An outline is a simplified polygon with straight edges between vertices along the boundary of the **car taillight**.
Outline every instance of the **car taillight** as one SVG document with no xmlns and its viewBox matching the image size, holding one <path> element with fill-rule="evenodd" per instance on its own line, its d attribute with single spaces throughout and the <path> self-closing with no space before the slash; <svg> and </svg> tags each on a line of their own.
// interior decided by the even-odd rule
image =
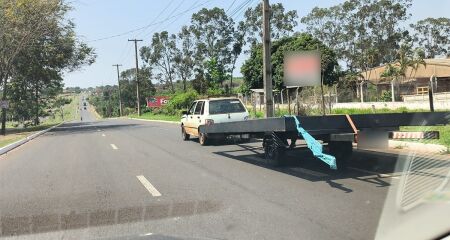
<svg viewBox="0 0 450 240">
<path fill-rule="evenodd" d="M 214 120 L 212 119 L 206 119 L 205 122 L 206 125 L 210 125 L 214 124 Z"/>
</svg>

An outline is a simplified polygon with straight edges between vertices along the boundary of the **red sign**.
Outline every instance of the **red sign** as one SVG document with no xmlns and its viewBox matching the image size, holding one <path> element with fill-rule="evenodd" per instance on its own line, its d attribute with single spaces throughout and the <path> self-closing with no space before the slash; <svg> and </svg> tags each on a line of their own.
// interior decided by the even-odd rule
<svg viewBox="0 0 450 240">
<path fill-rule="evenodd" d="M 154 107 L 161 107 L 168 103 L 169 101 L 169 97 L 165 96 L 156 96 L 154 97 L 148 97 L 147 100 L 147 107 L 151 108 Z"/>
</svg>

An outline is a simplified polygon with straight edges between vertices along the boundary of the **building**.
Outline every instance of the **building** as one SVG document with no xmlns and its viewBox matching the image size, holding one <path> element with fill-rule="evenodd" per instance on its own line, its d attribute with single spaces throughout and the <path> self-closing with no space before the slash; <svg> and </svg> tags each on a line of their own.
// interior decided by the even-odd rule
<svg viewBox="0 0 450 240">
<path fill-rule="evenodd" d="M 428 95 L 428 91 L 430 91 L 430 87 L 432 86 L 433 93 L 443 93 L 450 92 L 450 58 L 445 59 L 425 59 L 425 65 L 419 65 L 417 69 L 413 69 L 412 67 L 408 67 L 405 72 L 405 76 L 395 81 L 388 78 L 380 77 L 387 67 L 386 65 L 370 69 L 370 70 L 361 73 L 360 80 L 361 80 L 358 91 L 360 95 L 362 89 L 367 88 L 367 84 L 372 84 L 376 86 L 377 95 L 380 96 L 386 91 L 390 91 L 394 90 L 395 99 L 398 101 L 402 101 L 408 98 L 412 95 Z M 430 79 L 433 78 L 433 85 L 430 84 Z M 363 83 L 361 88 L 361 82 Z"/>
</svg>

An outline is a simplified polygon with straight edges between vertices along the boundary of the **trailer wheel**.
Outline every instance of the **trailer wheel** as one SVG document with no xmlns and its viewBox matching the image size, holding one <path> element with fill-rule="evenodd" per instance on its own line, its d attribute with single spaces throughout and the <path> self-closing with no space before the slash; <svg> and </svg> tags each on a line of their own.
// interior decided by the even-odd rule
<svg viewBox="0 0 450 240">
<path fill-rule="evenodd" d="M 345 170 L 350 159 L 352 155 L 353 149 L 352 142 L 348 141 L 332 141 L 328 143 L 329 151 L 331 155 L 335 156 L 338 169 L 343 170 Z"/>
<path fill-rule="evenodd" d="M 273 166 L 281 166 L 285 155 L 285 148 L 286 148 L 282 142 L 282 140 L 274 133 L 270 135 L 266 135 L 263 140 L 263 145 L 265 158 L 267 161 L 267 163 Z"/>
<path fill-rule="evenodd" d="M 181 128 L 182 134 L 182 138 L 184 141 L 188 141 L 190 139 L 190 135 L 186 133 L 184 126 L 182 124 Z"/>
<path fill-rule="evenodd" d="M 199 143 L 203 146 L 209 145 L 208 144 L 209 142 L 207 136 L 205 134 L 201 133 L 199 133 Z"/>
</svg>

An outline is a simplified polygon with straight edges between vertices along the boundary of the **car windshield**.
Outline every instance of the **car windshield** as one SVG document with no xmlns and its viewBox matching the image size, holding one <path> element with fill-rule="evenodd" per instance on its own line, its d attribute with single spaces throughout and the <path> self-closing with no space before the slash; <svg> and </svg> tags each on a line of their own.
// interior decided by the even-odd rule
<svg viewBox="0 0 450 240">
<path fill-rule="evenodd" d="M 0 0 L 0 240 L 35 239 L 238 239 L 288 239 L 413 240 L 450 238 L 450 0 L 85 0 Z"/>
<path fill-rule="evenodd" d="M 245 112 L 245 109 L 241 102 L 237 99 L 225 99 L 223 100 L 213 100 L 209 101 L 209 113 L 212 114 L 217 114 L 236 113 Z"/>
</svg>

